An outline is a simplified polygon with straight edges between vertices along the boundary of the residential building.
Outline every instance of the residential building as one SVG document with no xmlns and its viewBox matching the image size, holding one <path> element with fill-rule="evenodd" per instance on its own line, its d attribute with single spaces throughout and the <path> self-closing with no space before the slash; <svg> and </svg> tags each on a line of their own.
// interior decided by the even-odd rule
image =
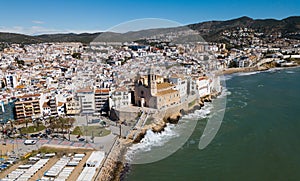
<svg viewBox="0 0 300 181">
<path fill-rule="evenodd" d="M 179 91 L 180 97 L 181 102 L 184 102 L 186 100 L 187 96 L 187 81 L 184 76 L 182 76 L 174 75 L 169 78 L 169 80 L 170 82 L 175 85 L 175 90 L 178 90 Z"/>
<path fill-rule="evenodd" d="M 15 103 L 16 120 L 28 119 L 32 119 L 39 118 L 41 115 L 40 102 L 39 100 L 40 94 L 25 94 L 27 95 L 19 96 L 18 95 L 17 100 Z"/>
<path fill-rule="evenodd" d="M 58 115 L 57 110 L 56 98 L 54 97 L 53 97 L 49 99 L 49 107 L 50 105 L 51 116 L 57 116 Z"/>
<path fill-rule="evenodd" d="M 5 123 L 10 120 L 14 120 L 15 118 L 14 114 L 15 110 L 14 109 L 15 105 L 15 101 L 17 100 L 13 99 L 2 99 L 4 100 L 0 100 L 0 122 L 1 124 Z"/>
<path fill-rule="evenodd" d="M 95 89 L 95 112 L 101 115 L 106 114 L 108 113 L 109 109 L 109 88 L 102 88 L 98 89 Z"/>
<path fill-rule="evenodd" d="M 209 78 L 206 76 L 202 76 L 198 78 L 197 81 L 196 80 L 199 96 L 200 97 L 204 97 L 210 94 L 210 85 L 209 87 L 210 82 Z"/>
<path fill-rule="evenodd" d="M 81 108 L 81 112 L 79 112 L 83 115 L 91 115 L 95 113 L 95 100 L 94 91 L 92 89 L 87 88 L 83 89 L 77 90 L 77 95 L 76 95 L 80 103 Z"/>
<path fill-rule="evenodd" d="M 9 75 L 6 75 L 5 79 L 6 83 L 6 86 L 10 88 L 15 88 L 17 85 L 17 79 L 16 75 L 11 74 L 7 74 Z"/>
<path fill-rule="evenodd" d="M 120 87 L 122 88 L 117 88 L 111 95 L 110 103 L 110 107 L 114 109 L 118 109 L 122 108 L 127 107 L 130 105 L 131 105 L 131 93 L 124 87 Z"/>
<path fill-rule="evenodd" d="M 73 98 L 75 97 L 70 97 L 65 100 L 67 101 L 65 105 L 66 105 L 66 115 L 79 115 L 81 110 L 80 101 L 75 99 Z"/>
</svg>

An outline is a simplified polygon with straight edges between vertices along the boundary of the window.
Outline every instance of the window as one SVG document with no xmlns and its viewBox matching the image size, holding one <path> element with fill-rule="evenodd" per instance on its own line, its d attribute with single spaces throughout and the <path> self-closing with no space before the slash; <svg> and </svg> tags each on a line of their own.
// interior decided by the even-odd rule
<svg viewBox="0 0 300 181">
<path fill-rule="evenodd" d="M 92 102 L 83 102 L 83 104 L 92 104 Z"/>
</svg>

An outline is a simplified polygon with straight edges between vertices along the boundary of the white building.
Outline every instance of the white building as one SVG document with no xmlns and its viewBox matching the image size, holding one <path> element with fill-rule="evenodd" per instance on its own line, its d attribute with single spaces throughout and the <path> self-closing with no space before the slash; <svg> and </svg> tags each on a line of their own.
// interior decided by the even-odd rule
<svg viewBox="0 0 300 181">
<path fill-rule="evenodd" d="M 210 94 L 210 81 L 208 77 L 204 76 L 200 77 L 199 77 L 196 82 L 197 83 L 197 87 L 199 95 L 199 97 L 204 97 Z"/>
<path fill-rule="evenodd" d="M 178 90 L 180 95 L 180 98 L 181 102 L 185 101 L 185 100 L 187 97 L 187 85 L 188 87 L 187 81 L 184 77 L 172 76 L 169 80 L 171 83 L 175 85 L 175 90 Z"/>
<path fill-rule="evenodd" d="M 15 88 L 17 85 L 17 79 L 16 75 L 10 74 L 9 74 L 5 76 L 5 79 L 7 87 L 11 88 Z"/>
<path fill-rule="evenodd" d="M 66 115 L 65 114 L 65 103 L 61 102 L 58 102 L 57 105 L 57 112 L 58 116 Z"/>
<path fill-rule="evenodd" d="M 109 101 L 110 109 L 112 108 L 117 109 L 126 107 L 130 105 L 131 105 L 131 93 L 124 87 L 120 88 L 117 88 L 111 95 L 111 97 Z"/>
<path fill-rule="evenodd" d="M 209 79 L 211 79 L 210 84 L 210 93 L 221 92 L 222 88 L 220 80 L 220 77 L 215 75 L 214 76 Z"/>
<path fill-rule="evenodd" d="M 81 108 L 81 114 L 88 115 L 94 114 L 95 112 L 95 104 L 94 91 L 90 89 L 81 89 L 77 91 L 77 96 L 79 100 Z"/>
</svg>

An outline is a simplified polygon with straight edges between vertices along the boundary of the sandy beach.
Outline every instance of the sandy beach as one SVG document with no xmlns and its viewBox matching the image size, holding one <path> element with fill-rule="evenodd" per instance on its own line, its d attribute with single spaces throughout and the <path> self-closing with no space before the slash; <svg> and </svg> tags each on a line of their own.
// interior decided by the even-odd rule
<svg viewBox="0 0 300 181">
<path fill-rule="evenodd" d="M 246 72 L 262 71 L 268 70 L 270 68 L 266 67 L 262 66 L 263 67 L 253 67 L 237 68 L 229 68 L 222 70 L 216 72 L 216 75 L 226 75 L 235 73 Z"/>
</svg>

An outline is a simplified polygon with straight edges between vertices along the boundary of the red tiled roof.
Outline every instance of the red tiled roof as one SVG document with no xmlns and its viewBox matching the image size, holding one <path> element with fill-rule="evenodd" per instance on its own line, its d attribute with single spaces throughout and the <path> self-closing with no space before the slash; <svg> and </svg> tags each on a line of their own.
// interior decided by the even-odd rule
<svg viewBox="0 0 300 181">
<path fill-rule="evenodd" d="M 92 92 L 92 90 L 88 88 L 83 88 L 85 89 L 81 89 L 77 90 L 77 93 Z"/>
<path fill-rule="evenodd" d="M 36 97 L 40 96 L 42 94 L 37 94 L 39 93 L 35 94 L 27 94 L 20 96 L 16 96 L 19 98 L 23 98 Z"/>
<path fill-rule="evenodd" d="M 209 78 L 205 76 L 202 77 L 199 77 L 199 80 L 207 80 Z"/>
<path fill-rule="evenodd" d="M 103 88 L 99 89 L 97 89 L 96 88 L 95 93 L 109 93 L 109 88 Z"/>
</svg>

